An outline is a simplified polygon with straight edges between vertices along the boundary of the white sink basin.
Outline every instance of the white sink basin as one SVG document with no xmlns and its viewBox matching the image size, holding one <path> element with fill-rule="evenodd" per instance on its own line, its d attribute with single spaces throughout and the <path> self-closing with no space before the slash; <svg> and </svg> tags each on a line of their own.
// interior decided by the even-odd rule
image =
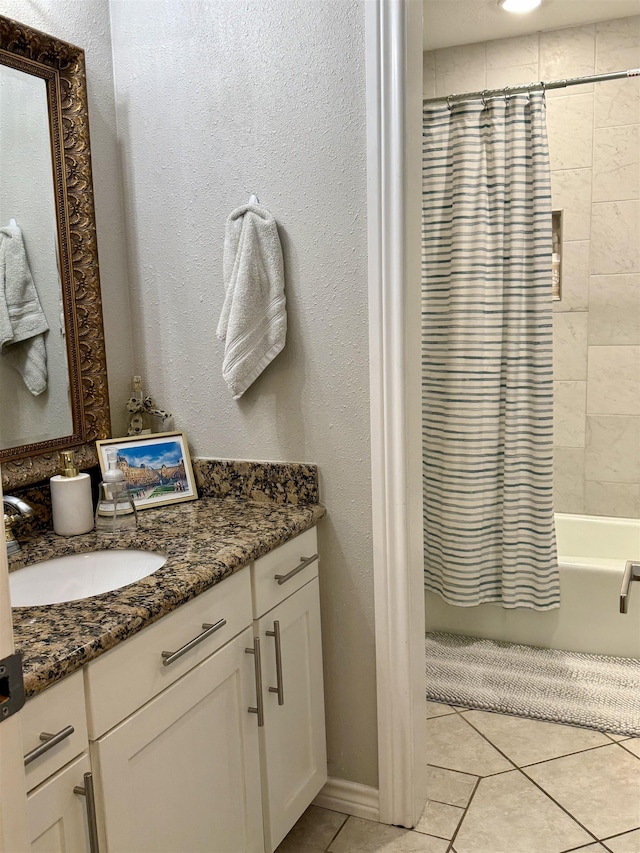
<svg viewBox="0 0 640 853">
<path fill-rule="evenodd" d="M 48 560 L 19 569 L 9 574 L 11 603 L 13 607 L 45 605 L 72 601 L 86 598 L 123 587 L 148 576 L 165 564 L 167 557 L 161 554 L 139 550 L 121 550 L 111 549 L 68 555 Z"/>
</svg>

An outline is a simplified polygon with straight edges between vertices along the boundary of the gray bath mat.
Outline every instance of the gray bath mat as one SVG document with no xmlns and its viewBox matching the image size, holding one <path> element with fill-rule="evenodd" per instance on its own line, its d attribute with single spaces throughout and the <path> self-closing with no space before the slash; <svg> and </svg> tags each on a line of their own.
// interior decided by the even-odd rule
<svg viewBox="0 0 640 853">
<path fill-rule="evenodd" d="M 432 701 L 568 724 L 629 736 L 640 736 L 640 660 L 600 656 L 545 649 L 443 633 L 426 633 L 426 698 Z"/>
</svg>

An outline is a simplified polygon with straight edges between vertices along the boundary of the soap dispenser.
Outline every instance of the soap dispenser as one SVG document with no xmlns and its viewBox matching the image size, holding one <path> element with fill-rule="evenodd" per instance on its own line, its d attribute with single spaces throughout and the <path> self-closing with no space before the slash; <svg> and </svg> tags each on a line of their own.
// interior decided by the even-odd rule
<svg viewBox="0 0 640 853">
<path fill-rule="evenodd" d="M 63 472 L 50 478 L 50 484 L 53 524 L 54 532 L 59 535 L 70 536 L 86 533 L 92 530 L 94 525 L 90 475 L 86 473 L 80 473 L 76 465 L 74 451 L 62 451 L 60 455 Z"/>
<path fill-rule="evenodd" d="M 102 533 L 115 533 L 136 531 L 137 525 L 137 514 L 134 502 L 127 490 L 123 471 L 117 466 L 117 449 L 110 448 L 105 451 L 107 467 L 103 475 L 103 480 L 99 488 L 99 495 L 95 518 L 96 531 Z"/>
</svg>

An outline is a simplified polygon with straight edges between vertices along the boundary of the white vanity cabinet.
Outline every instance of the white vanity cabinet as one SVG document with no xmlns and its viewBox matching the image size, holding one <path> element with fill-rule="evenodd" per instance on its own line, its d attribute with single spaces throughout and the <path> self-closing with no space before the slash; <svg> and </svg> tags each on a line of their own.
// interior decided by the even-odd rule
<svg viewBox="0 0 640 853">
<path fill-rule="evenodd" d="M 252 644 L 251 629 L 246 630 L 92 745 L 92 762 L 99 782 L 105 850 L 115 853 L 157 853 L 161 851 L 206 851 L 224 853 L 263 850 L 260 810 L 260 773 L 255 721 L 246 710 L 255 700 L 253 671 L 244 649 Z"/>
<path fill-rule="evenodd" d="M 89 760 L 82 672 L 77 672 L 30 700 L 25 706 L 22 718 L 22 735 L 26 766 L 25 771 L 28 792 L 27 803 L 29 827 L 32 851 L 47 853 L 85 853 L 95 849 L 95 815 L 91 789 L 91 769 Z M 89 831 L 90 819 L 94 834 L 91 840 Z"/>
<path fill-rule="evenodd" d="M 28 702 L 23 717 L 25 752 L 43 745 L 41 734 L 67 733 L 27 767 L 28 797 L 33 851 L 56 853 L 171 853 L 272 853 L 327 780 L 316 535 L 315 527 L 296 537 L 150 625 Z"/>
<path fill-rule="evenodd" d="M 85 797 L 76 793 L 76 789 L 85 789 L 85 774 L 90 774 L 91 769 L 88 756 L 86 752 L 27 795 L 27 807 L 32 853 L 92 853 L 96 852 L 91 846 L 88 829 Z"/>
<path fill-rule="evenodd" d="M 247 710 L 257 702 L 253 659 L 244 650 L 252 648 L 250 575 L 247 567 L 88 665 L 86 679 L 92 766 L 96 777 L 101 853 L 156 853 L 160 851 L 222 853 L 263 853 L 263 841 L 258 738 L 255 717 Z"/>
<path fill-rule="evenodd" d="M 256 561 L 252 567 L 252 588 L 254 608 L 254 635 L 259 641 L 262 681 L 263 724 L 259 727 L 262 782 L 262 795 L 266 853 L 272 853 L 327 781 L 326 745 L 316 531 L 315 527 Z"/>
</svg>

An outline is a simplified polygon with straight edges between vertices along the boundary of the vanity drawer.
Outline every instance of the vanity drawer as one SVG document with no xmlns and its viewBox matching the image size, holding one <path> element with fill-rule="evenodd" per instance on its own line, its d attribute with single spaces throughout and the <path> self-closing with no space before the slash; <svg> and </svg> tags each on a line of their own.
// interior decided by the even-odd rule
<svg viewBox="0 0 640 853">
<path fill-rule="evenodd" d="M 37 748 L 46 746 L 39 736 L 43 733 L 62 736 L 59 742 L 42 751 L 40 755 L 28 763 L 25 768 L 27 790 L 31 790 L 87 748 L 87 733 L 85 703 L 82 672 L 78 671 L 55 684 L 26 702 L 21 718 L 23 750 L 25 756 Z M 73 728 L 73 732 L 64 733 L 69 727 Z"/>
<path fill-rule="evenodd" d="M 177 609 L 90 663 L 85 668 L 85 682 L 87 703 L 89 738 L 95 740 L 167 687 L 251 624 L 252 618 L 249 566 L 241 570 Z M 162 652 L 175 652 L 184 649 L 184 654 L 175 655 L 175 660 L 165 665 Z M 202 624 L 217 626 L 223 619 L 223 624 L 206 634 Z"/>
<path fill-rule="evenodd" d="M 318 574 L 317 545 L 317 532 L 315 527 L 308 530 L 252 563 L 251 575 L 254 618 L 258 618 L 304 585 Z M 305 566 L 303 565 L 313 557 L 316 557 Z"/>
</svg>

